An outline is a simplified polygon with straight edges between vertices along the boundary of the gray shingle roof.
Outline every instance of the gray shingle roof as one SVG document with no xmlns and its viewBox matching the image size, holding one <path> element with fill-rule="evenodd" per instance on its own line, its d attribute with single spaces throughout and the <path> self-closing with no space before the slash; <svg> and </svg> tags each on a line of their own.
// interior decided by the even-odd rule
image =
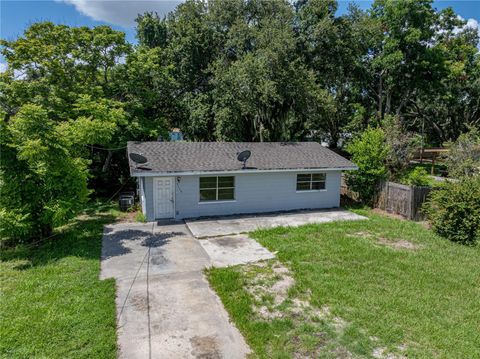
<svg viewBox="0 0 480 359">
<path fill-rule="evenodd" d="M 265 170 L 342 168 L 352 169 L 356 168 L 354 164 L 341 156 L 315 142 L 199 142 L 128 142 L 127 149 L 128 153 L 137 153 L 146 157 L 148 161 L 145 165 L 140 165 L 140 169 L 129 157 L 130 171 L 132 175 L 141 176 L 150 173 L 204 172 L 237 171 L 242 169 L 242 163 L 237 160 L 237 153 L 246 150 L 250 150 L 252 154 L 247 163 L 248 169 Z M 141 169 L 145 167 L 150 170 Z"/>
</svg>

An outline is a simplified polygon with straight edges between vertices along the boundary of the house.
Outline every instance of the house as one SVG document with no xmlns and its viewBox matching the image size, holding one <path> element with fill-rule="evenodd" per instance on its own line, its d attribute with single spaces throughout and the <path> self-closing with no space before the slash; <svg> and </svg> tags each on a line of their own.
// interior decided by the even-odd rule
<svg viewBox="0 0 480 359">
<path fill-rule="evenodd" d="M 179 128 L 172 128 L 170 132 L 169 133 L 170 141 L 183 141 L 184 139 L 184 138 L 183 134 Z"/>
<path fill-rule="evenodd" d="M 148 221 L 166 218 L 180 219 L 207 216 L 283 211 L 301 209 L 335 208 L 339 206 L 340 192 L 341 172 L 358 168 L 354 164 L 341 156 L 315 142 L 300 142 L 296 143 L 276 142 L 247 143 L 237 142 L 129 142 L 127 147 L 131 175 L 137 178 L 139 194 L 142 210 Z M 252 154 L 244 163 L 238 160 L 238 154 L 246 150 Z"/>
</svg>

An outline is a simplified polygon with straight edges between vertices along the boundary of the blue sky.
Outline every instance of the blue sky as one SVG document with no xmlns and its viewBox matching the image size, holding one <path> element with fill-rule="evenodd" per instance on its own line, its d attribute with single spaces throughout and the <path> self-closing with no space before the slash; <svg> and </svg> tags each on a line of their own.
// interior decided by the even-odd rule
<svg viewBox="0 0 480 359">
<path fill-rule="evenodd" d="M 42 21 L 47 21 L 75 26 L 92 26 L 107 24 L 126 33 L 128 41 L 135 42 L 134 19 L 138 13 L 149 11 L 156 11 L 160 14 L 165 14 L 172 10 L 182 0 L 140 0 L 136 1 L 130 0 L 0 0 L 0 37 L 7 40 L 11 40 L 21 35 L 26 27 L 33 22 Z M 433 5 L 439 10 L 450 6 L 461 16 L 468 21 L 470 26 L 477 26 L 480 22 L 480 0 L 465 1 L 461 0 L 436 0 Z M 349 0 L 340 0 L 338 13 L 342 15 L 348 8 Z M 372 1 L 358 0 L 356 2 L 361 8 L 366 9 L 371 5 Z M 0 64 L 5 61 L 0 56 Z"/>
</svg>

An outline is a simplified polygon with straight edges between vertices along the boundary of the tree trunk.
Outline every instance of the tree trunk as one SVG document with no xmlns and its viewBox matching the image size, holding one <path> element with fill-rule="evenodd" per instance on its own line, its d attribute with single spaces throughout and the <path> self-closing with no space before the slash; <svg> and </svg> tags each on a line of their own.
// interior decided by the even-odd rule
<svg viewBox="0 0 480 359">
<path fill-rule="evenodd" d="M 105 65 L 104 68 L 104 74 L 103 72 L 104 78 L 104 84 L 106 85 L 108 82 L 108 65 Z"/>
<path fill-rule="evenodd" d="M 114 153 L 110 150 L 109 150 L 103 166 L 102 168 L 102 172 L 107 172 L 110 166 L 111 161 L 113 154 Z"/>
<path fill-rule="evenodd" d="M 339 137 L 338 134 L 331 134 L 331 139 L 329 144 L 329 148 L 334 149 L 336 149 L 338 146 Z"/>
<path fill-rule="evenodd" d="M 388 115 L 391 111 L 391 93 L 389 90 L 386 95 L 386 100 L 385 113 L 382 115 L 382 119 L 386 113 Z"/>
<path fill-rule="evenodd" d="M 380 72 L 379 77 L 378 99 L 378 119 L 380 119 L 382 118 L 383 108 L 383 103 L 382 105 L 383 99 L 383 83 L 382 72 Z"/>
<path fill-rule="evenodd" d="M 408 91 L 404 96 L 399 105 L 396 111 L 396 116 L 400 116 L 400 115 L 408 100 L 409 100 L 410 94 Z M 414 97 L 415 93 L 415 91 L 413 94 Z"/>
</svg>

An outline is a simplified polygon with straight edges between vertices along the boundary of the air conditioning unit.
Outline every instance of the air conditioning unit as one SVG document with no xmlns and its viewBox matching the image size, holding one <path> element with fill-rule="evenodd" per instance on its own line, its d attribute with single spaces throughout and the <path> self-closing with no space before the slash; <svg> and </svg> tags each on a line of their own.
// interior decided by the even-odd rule
<svg viewBox="0 0 480 359">
<path fill-rule="evenodd" d="M 135 202 L 135 196 L 134 192 L 124 192 L 119 195 L 119 204 L 120 208 L 122 211 L 126 211 L 130 208 L 134 206 Z"/>
</svg>

